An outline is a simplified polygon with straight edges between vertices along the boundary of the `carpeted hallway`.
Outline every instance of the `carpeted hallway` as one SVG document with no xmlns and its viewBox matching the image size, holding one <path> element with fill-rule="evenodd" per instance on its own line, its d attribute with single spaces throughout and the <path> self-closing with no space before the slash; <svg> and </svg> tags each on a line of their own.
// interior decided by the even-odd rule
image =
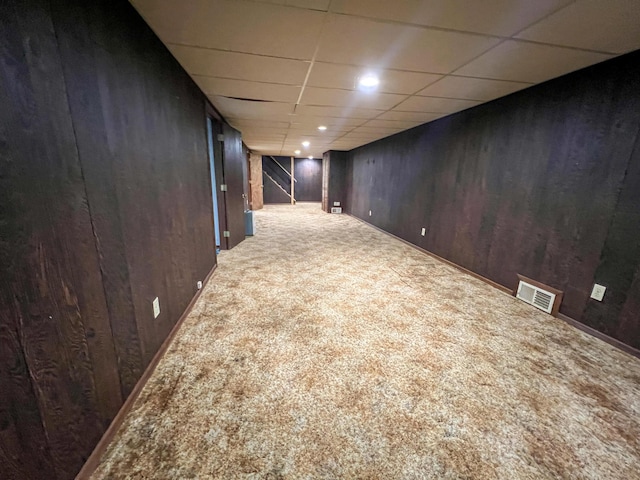
<svg viewBox="0 0 640 480">
<path fill-rule="evenodd" d="M 184 479 L 188 478 L 505 479 L 579 478 L 632 480 L 640 478 L 640 361 L 541 312 L 350 217 L 322 213 L 318 204 L 267 206 L 257 213 L 257 234 L 219 257 L 219 267 L 105 454 L 93 478 Z"/>
</svg>

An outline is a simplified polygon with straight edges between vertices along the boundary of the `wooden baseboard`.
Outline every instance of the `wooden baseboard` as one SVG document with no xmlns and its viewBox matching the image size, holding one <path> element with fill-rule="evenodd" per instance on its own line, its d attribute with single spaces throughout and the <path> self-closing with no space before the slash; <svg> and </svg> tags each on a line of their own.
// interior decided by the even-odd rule
<svg viewBox="0 0 640 480">
<path fill-rule="evenodd" d="M 489 279 L 456 264 L 395 235 L 365 221 L 349 213 L 343 213 L 375 229 L 400 241 L 417 250 L 441 261 L 490 285 L 506 293 L 514 296 L 514 291 Z M 576 320 L 561 313 L 557 313 L 557 317 L 578 329 L 599 339 L 635 357 L 640 358 L 640 350 L 637 349 L 586 325 Z"/>
<path fill-rule="evenodd" d="M 97 468 L 102 457 L 139 395 L 174 339 L 211 277 L 217 266 L 216 263 L 204 279 L 202 289 L 197 291 L 185 310 L 172 329 L 156 353 L 107 429 L 76 477 L 76 480 L 84 480 L 89 478 Z"/>
<path fill-rule="evenodd" d="M 409 246 L 448 265 L 453 267 L 486 283 L 501 291 L 510 295 L 514 294 L 513 290 L 506 287 L 463 267 L 433 253 L 414 244 L 391 233 L 365 221 L 349 213 L 343 213 L 371 227 L 380 232 L 392 237 Z"/>
<path fill-rule="evenodd" d="M 637 349 L 599 331 L 591 327 L 561 313 L 558 313 L 557 317 L 578 329 L 607 343 L 635 357 L 640 358 L 640 350 Z"/>
</svg>

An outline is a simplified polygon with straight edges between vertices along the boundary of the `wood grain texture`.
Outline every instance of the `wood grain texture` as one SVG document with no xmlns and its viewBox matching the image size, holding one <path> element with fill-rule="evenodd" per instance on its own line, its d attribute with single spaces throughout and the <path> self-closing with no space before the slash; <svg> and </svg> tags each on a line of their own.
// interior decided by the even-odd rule
<svg viewBox="0 0 640 480">
<path fill-rule="evenodd" d="M 634 328 L 627 321 L 623 329 L 618 313 L 584 313 L 602 259 L 608 266 L 636 258 L 637 220 L 629 210 L 636 200 L 630 200 L 625 208 L 624 192 L 639 191 L 630 166 L 639 162 L 632 154 L 640 125 L 640 88 L 640 53 L 635 52 L 353 150 L 347 172 L 349 180 L 349 210 L 356 216 L 500 284 L 513 289 L 517 272 L 566 292 L 561 311 L 629 344 L 637 344 Z M 624 273 L 603 265 L 617 280 L 610 298 L 621 309 L 629 295 L 637 260 L 630 260 Z M 420 236 L 421 227 L 428 229 L 425 237 Z M 620 228 L 611 222 L 620 218 Z M 640 320 L 640 311 L 631 315 Z"/>
<path fill-rule="evenodd" d="M 37 437 L 44 428 L 46 446 L 36 437 L 32 446 L 24 440 L 33 434 L 18 428 L 19 443 L 25 447 L 26 463 L 46 463 L 49 467 L 31 478 L 71 478 L 80 467 L 105 426 L 104 422 L 117 411 L 120 394 L 116 376 L 103 378 L 108 385 L 115 378 L 117 400 L 99 399 L 94 369 L 101 372 L 103 364 L 92 364 L 96 354 L 115 359 L 106 312 L 106 307 L 88 208 L 55 35 L 48 3 L 44 2 L 3 2 L 3 35 L 2 90 L 6 95 L 2 102 L 3 148 L 2 161 L 9 174 L 2 181 L 10 196 L 9 206 L 3 213 L 3 246 L 6 256 L 12 256 L 11 271 L 2 276 L 2 314 L 5 336 L 14 339 L 9 344 L 14 353 L 18 341 L 22 351 L 14 364 L 20 372 L 23 360 L 28 371 L 41 422 L 40 429 L 34 426 L 33 400 L 24 398 L 28 390 L 16 381 L 9 383 L 13 388 L 2 392 L 13 406 L 14 422 L 19 426 L 23 420 L 22 408 L 16 402 L 25 401 L 26 428 L 33 428 Z"/>
<path fill-rule="evenodd" d="M 322 198 L 322 159 L 296 158 L 294 168 L 296 181 L 295 184 L 295 197 L 296 201 L 307 202 L 320 202 Z"/>
<path fill-rule="evenodd" d="M 323 210 L 329 213 L 335 202 L 340 202 L 341 207 L 346 211 L 348 194 L 347 187 L 347 167 L 349 155 L 348 152 L 331 150 L 333 151 L 326 152 L 323 158 L 323 169 L 326 168 L 326 172 L 322 171 L 325 178 L 326 192 L 322 194 L 327 196 L 323 200 Z"/>
<path fill-rule="evenodd" d="M 263 185 L 262 162 L 262 156 L 258 154 L 252 153 L 250 155 L 250 194 L 251 204 L 250 206 L 252 210 L 258 210 L 262 208 L 264 204 L 263 195 Z"/>
<path fill-rule="evenodd" d="M 223 155 L 224 169 L 224 179 L 227 189 L 225 196 L 226 200 L 227 229 L 230 233 L 228 240 L 228 248 L 230 249 L 237 245 L 245 239 L 244 212 L 244 196 L 247 192 L 244 191 L 244 179 L 243 170 L 245 167 L 246 157 L 243 155 L 241 133 L 225 123 L 224 128 L 224 151 Z"/>
<path fill-rule="evenodd" d="M 28 2 L 9 1 L 0 3 L 0 102 L 0 228 L 0 379 L 3 388 L 0 403 L 0 477 L 15 479 L 69 479 L 76 474 L 196 292 L 196 282 L 203 279 L 215 264 L 211 192 L 206 140 L 204 96 L 127 2 L 40 1 Z M 153 320 L 151 301 L 159 296 L 162 314 Z"/>
</svg>

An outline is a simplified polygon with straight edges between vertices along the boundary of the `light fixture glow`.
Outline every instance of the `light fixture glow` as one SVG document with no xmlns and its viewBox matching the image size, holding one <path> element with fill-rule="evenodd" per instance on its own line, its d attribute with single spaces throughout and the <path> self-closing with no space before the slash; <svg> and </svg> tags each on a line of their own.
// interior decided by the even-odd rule
<svg viewBox="0 0 640 480">
<path fill-rule="evenodd" d="M 310 142 L 308 141 L 303 141 L 302 144 L 304 147 L 308 147 L 310 146 Z"/>
<path fill-rule="evenodd" d="M 371 73 L 368 73 L 359 78 L 359 86 L 364 89 L 373 89 L 379 85 L 379 80 L 377 76 Z"/>
<path fill-rule="evenodd" d="M 293 152 L 297 155 L 301 153 L 301 151 L 300 150 L 296 150 Z"/>
<path fill-rule="evenodd" d="M 318 130 L 322 131 L 326 131 L 327 129 L 327 127 L 323 125 L 319 126 L 318 125 Z"/>
<path fill-rule="evenodd" d="M 312 159 L 315 157 L 312 156 L 308 156 L 308 159 Z"/>
</svg>

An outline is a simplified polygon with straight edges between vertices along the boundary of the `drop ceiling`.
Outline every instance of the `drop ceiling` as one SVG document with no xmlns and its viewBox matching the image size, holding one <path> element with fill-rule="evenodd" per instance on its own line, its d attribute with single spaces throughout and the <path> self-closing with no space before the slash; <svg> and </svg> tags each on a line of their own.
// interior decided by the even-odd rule
<svg viewBox="0 0 640 480">
<path fill-rule="evenodd" d="M 229 123 L 242 132 L 244 142 L 255 153 L 292 156 L 295 150 L 318 157 L 330 149 L 347 150 L 517 91 L 570 72 L 640 48 L 640 0 L 181 0 L 131 0 L 133 5 Z M 376 72 L 381 82 L 375 93 L 358 91 L 356 78 L 368 72 Z M 311 143 L 309 149 L 300 145 L 305 139 Z M 328 128 L 323 133 L 317 129 L 320 124 Z"/>
</svg>

